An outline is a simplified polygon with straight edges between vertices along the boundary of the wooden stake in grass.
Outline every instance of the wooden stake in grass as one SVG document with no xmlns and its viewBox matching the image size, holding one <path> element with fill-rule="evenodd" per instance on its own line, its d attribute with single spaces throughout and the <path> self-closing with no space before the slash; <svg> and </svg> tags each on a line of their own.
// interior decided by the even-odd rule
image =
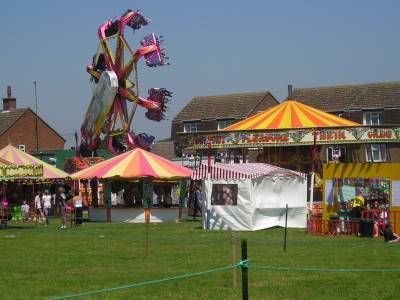
<svg viewBox="0 0 400 300">
<path fill-rule="evenodd" d="M 232 261 L 232 265 L 234 265 L 237 263 L 236 246 L 236 236 L 234 231 L 232 230 L 231 229 L 230 239 L 231 243 Z M 236 268 L 233 268 L 232 271 L 232 287 L 235 288 L 237 287 L 237 272 Z"/>
<path fill-rule="evenodd" d="M 248 269 L 247 265 L 242 265 L 242 299 L 244 300 L 248 300 Z M 242 253 L 242 263 L 246 261 L 247 263 L 247 241 L 248 240 L 244 239 L 241 241 Z"/>
<path fill-rule="evenodd" d="M 286 251 L 286 247 L 287 235 L 287 227 L 288 211 L 288 204 L 286 204 L 285 217 L 285 223 L 284 238 L 284 252 Z"/>
<path fill-rule="evenodd" d="M 145 208 L 145 258 L 147 258 L 148 252 L 148 245 L 149 237 L 148 239 L 149 232 L 150 214 L 150 208 Z"/>
</svg>

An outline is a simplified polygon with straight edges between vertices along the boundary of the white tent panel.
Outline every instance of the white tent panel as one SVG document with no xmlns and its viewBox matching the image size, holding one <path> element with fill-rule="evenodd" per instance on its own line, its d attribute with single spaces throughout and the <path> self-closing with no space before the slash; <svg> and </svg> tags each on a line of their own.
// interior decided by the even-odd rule
<svg viewBox="0 0 400 300">
<path fill-rule="evenodd" d="M 241 231 L 249 231 L 285 225 L 285 212 L 286 204 L 288 204 L 288 227 L 297 228 L 305 228 L 307 219 L 306 209 L 307 189 L 307 181 L 305 177 L 301 176 L 292 176 L 275 174 L 274 176 L 264 176 L 251 179 L 208 179 L 204 180 L 203 189 L 205 201 L 205 206 L 203 210 L 203 228 L 216 229 L 229 229 Z M 230 199 L 228 205 L 218 204 L 213 203 L 213 198 L 217 197 L 213 193 L 213 185 L 219 186 L 230 185 L 238 185 L 232 189 L 237 191 L 237 197 L 233 196 L 234 200 Z M 231 198 L 232 193 L 227 186 L 228 198 Z M 220 200 L 225 197 L 222 195 Z"/>
<path fill-rule="evenodd" d="M 253 211 L 251 203 L 251 180 L 206 180 L 204 186 L 203 186 L 206 197 L 207 208 L 210 215 L 209 222 L 209 229 L 218 229 L 239 228 L 235 230 L 251 230 L 252 216 Z M 227 205 L 211 205 L 212 184 L 237 184 L 238 186 L 237 205 L 233 206 Z M 206 228 L 206 218 L 204 218 L 203 227 Z M 207 216 L 207 211 L 205 211 L 204 216 Z"/>
</svg>

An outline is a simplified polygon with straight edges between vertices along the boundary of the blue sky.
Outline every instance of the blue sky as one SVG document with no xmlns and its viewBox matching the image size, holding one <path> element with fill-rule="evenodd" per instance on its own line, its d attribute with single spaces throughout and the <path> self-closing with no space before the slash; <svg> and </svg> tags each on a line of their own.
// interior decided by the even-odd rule
<svg viewBox="0 0 400 300">
<path fill-rule="evenodd" d="M 111 16 L 119 17 L 128 7 L 139 11 L 154 22 L 133 34 L 128 29 L 127 38 L 133 48 L 137 48 L 140 38 L 151 32 L 164 34 L 166 50 L 172 65 L 155 69 L 148 68 L 141 61 L 139 69 L 141 91 L 144 96 L 149 87 L 165 87 L 174 92 L 173 100 L 170 104 L 169 120 L 159 123 L 148 120 L 144 117 L 144 110 L 139 110 L 135 116 L 133 128 L 136 132 L 148 132 L 160 139 L 170 136 L 170 122 L 175 115 L 194 96 L 269 90 L 281 101 L 286 95 L 288 84 L 304 87 L 390 81 L 399 81 L 400 59 L 399 19 L 400 1 L 338 1 L 287 1 L 248 1 L 220 0 L 186 1 L 182 0 L 162 1 L 77 1 L 13 1 L 3 2 L 0 14 L 0 34 L 1 38 L 0 59 L 0 95 L 5 96 L 7 85 L 12 85 L 18 107 L 34 107 L 34 91 L 33 80 L 37 81 L 39 105 L 39 115 L 67 139 L 67 147 L 75 144 L 70 134 L 79 130 L 93 87 L 85 70 L 98 46 L 97 27 Z"/>
</svg>

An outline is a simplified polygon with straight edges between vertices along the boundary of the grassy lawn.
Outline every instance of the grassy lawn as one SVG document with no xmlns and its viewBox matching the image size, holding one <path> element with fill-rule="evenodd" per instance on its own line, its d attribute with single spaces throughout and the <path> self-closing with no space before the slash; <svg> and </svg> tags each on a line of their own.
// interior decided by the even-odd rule
<svg viewBox="0 0 400 300">
<path fill-rule="evenodd" d="M 79 227 L 61 230 L 55 219 L 49 227 L 30 225 L 14 229 L 0 230 L 0 299 L 44 299 L 88 291 L 109 288 L 223 267 L 231 264 L 230 232 L 221 231 L 206 232 L 200 229 L 200 222 L 188 222 L 183 224 L 167 223 L 149 226 L 149 247 L 148 258 L 144 257 L 145 224 L 104 224 L 88 223 Z M 303 230 L 288 230 L 287 252 L 283 253 L 283 229 L 236 233 L 238 238 L 248 238 L 249 274 L 249 299 L 399 299 L 400 273 L 386 273 L 380 272 L 366 273 L 310 272 L 276 271 L 253 268 L 259 266 L 266 266 L 300 268 L 354 269 L 400 269 L 400 244 L 387 244 L 378 239 L 339 237 L 326 238 L 306 235 Z M 187 279 L 115 291 L 75 299 L 241 299 L 240 274 L 238 270 L 238 288 L 232 289 L 232 269 Z M 237 246 L 238 260 L 240 256 L 240 242 Z"/>
</svg>

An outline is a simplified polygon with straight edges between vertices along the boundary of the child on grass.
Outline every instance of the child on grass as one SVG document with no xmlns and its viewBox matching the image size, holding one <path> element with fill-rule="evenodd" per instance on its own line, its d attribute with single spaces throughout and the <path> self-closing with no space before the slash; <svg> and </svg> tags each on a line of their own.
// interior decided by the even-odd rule
<svg viewBox="0 0 400 300">
<path fill-rule="evenodd" d="M 23 222 L 27 222 L 29 219 L 29 212 L 30 208 L 26 201 L 24 199 L 22 206 L 21 204 L 21 209 L 23 218 Z"/>
</svg>

